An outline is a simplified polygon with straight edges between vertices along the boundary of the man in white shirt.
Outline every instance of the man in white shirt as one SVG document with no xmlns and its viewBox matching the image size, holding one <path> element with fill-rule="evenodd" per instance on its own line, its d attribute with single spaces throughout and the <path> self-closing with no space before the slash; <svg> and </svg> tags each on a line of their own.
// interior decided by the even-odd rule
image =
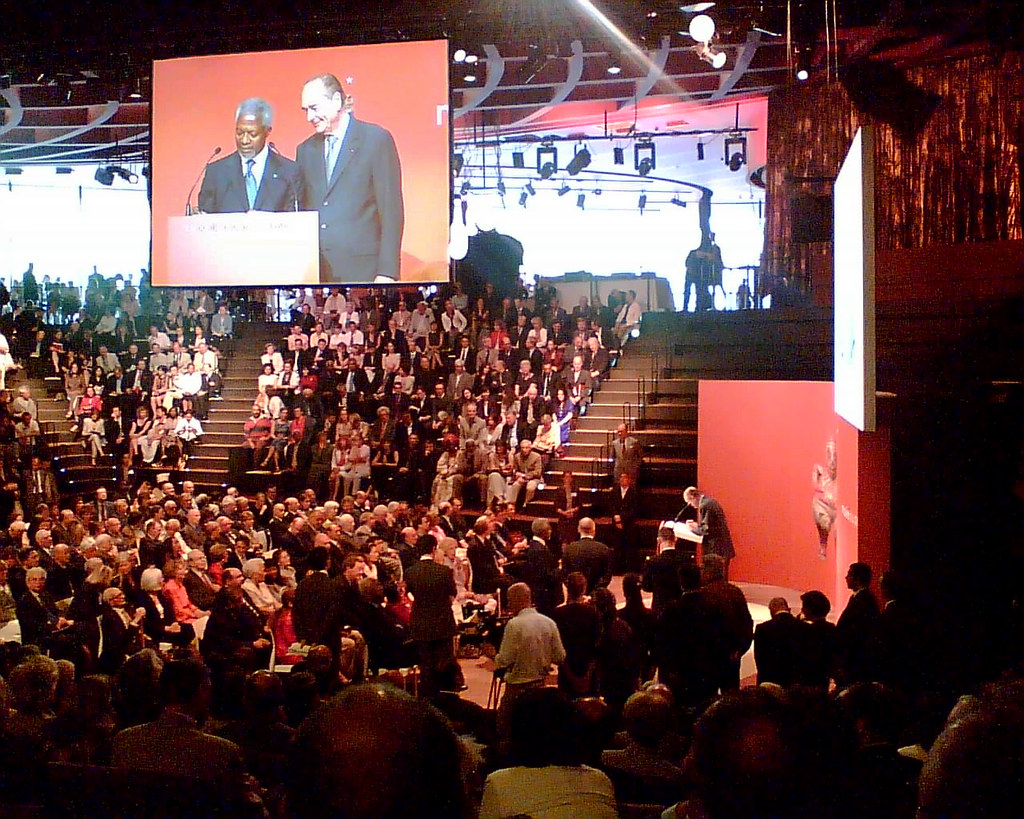
<svg viewBox="0 0 1024 819">
<path fill-rule="evenodd" d="M 187 456 L 191 456 L 193 451 L 193 445 L 204 433 L 199 420 L 194 417 L 191 409 L 186 409 L 184 415 L 179 418 L 175 427 L 175 434 L 182 443 L 182 447 L 184 452 Z"/>
<path fill-rule="evenodd" d="M 445 333 L 450 335 L 457 334 L 461 334 L 465 329 L 468 323 L 466 318 L 460 311 L 456 309 L 453 302 L 450 299 L 445 302 L 444 311 L 441 316 L 441 324 Z"/>
<path fill-rule="evenodd" d="M 273 344 L 266 344 L 265 352 L 261 357 L 261 365 L 265 365 L 269 363 L 272 367 L 274 373 L 280 373 L 283 368 L 283 358 L 281 354 L 277 352 Z"/>
<path fill-rule="evenodd" d="M 208 367 L 213 371 L 218 371 L 218 358 L 216 353 L 209 349 L 206 341 L 199 341 L 197 345 L 197 350 L 193 359 L 193 363 L 201 373 Z"/>
<path fill-rule="evenodd" d="M 354 321 L 349 321 L 346 330 L 340 334 L 340 343 L 345 344 L 347 348 L 351 349 L 355 345 L 363 346 L 365 337 L 362 331 L 358 329 L 358 324 Z"/>
<path fill-rule="evenodd" d="M 636 298 L 636 292 L 630 289 L 627 293 L 627 300 L 618 313 L 613 331 L 621 346 L 625 341 L 630 332 L 635 328 L 639 327 L 642 317 L 642 309 Z"/>
<path fill-rule="evenodd" d="M 193 411 L 193 403 L 203 390 L 203 383 L 202 374 L 195 371 L 195 365 L 190 363 L 183 373 L 180 369 L 178 375 L 175 381 L 175 388 L 181 393 L 183 408 L 189 411 Z"/>
<path fill-rule="evenodd" d="M 434 315 L 425 301 L 420 301 L 417 305 L 411 316 L 409 328 L 409 332 L 414 341 L 421 338 L 426 339 L 429 333 L 430 325 L 434 320 Z"/>
<path fill-rule="evenodd" d="M 331 290 L 330 294 L 325 301 L 323 309 L 323 314 L 325 325 L 329 328 L 333 329 L 336 325 L 339 316 L 348 309 L 346 299 L 339 287 Z"/>
</svg>

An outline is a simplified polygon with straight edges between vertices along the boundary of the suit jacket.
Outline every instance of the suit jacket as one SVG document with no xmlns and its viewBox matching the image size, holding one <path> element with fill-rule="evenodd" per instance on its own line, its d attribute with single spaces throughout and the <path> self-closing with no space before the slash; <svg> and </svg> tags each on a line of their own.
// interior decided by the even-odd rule
<svg viewBox="0 0 1024 819">
<path fill-rule="evenodd" d="M 481 539 L 474 533 L 470 533 L 466 539 L 467 545 L 467 555 L 471 568 L 471 581 L 472 591 L 476 594 L 492 594 L 498 590 L 502 573 L 498 563 L 499 553 L 490 539 Z"/>
<path fill-rule="evenodd" d="M 216 596 L 216 592 L 208 586 L 196 572 L 190 569 L 186 572 L 183 584 L 187 593 L 189 600 L 199 608 L 205 611 L 209 611 L 215 600 Z"/>
<path fill-rule="evenodd" d="M 771 682 L 786 687 L 796 681 L 797 664 L 800 648 L 800 636 L 803 624 L 788 612 L 784 611 L 757 626 L 754 632 L 754 653 L 758 683 Z"/>
<path fill-rule="evenodd" d="M 464 372 L 460 375 L 453 372 L 449 377 L 447 383 L 446 396 L 449 401 L 457 401 L 461 399 L 462 393 L 467 388 L 472 389 L 474 385 L 474 379 L 471 373 Z"/>
<path fill-rule="evenodd" d="M 713 498 L 705 496 L 700 499 L 700 515 L 701 525 L 699 531 L 703 536 L 703 555 L 714 554 L 726 559 L 732 559 L 735 555 L 735 551 L 723 508 L 719 502 Z"/>
<path fill-rule="evenodd" d="M 836 624 L 836 634 L 838 643 L 840 675 L 844 684 L 871 679 L 871 650 L 875 636 L 875 631 L 879 616 L 879 607 L 876 599 L 870 589 L 862 589 L 852 595 Z"/>
<path fill-rule="evenodd" d="M 47 638 L 52 634 L 58 620 L 58 616 L 55 604 L 49 593 L 45 591 L 39 593 L 39 600 L 31 591 L 26 591 L 17 601 L 16 609 L 22 635 L 22 644 L 45 647 Z"/>
<path fill-rule="evenodd" d="M 200 210 L 209 213 L 229 213 L 246 212 L 250 210 L 244 179 L 244 163 L 239 153 L 235 152 L 207 166 L 198 201 Z M 297 164 L 268 148 L 267 162 L 252 210 L 277 212 L 293 210 L 301 190 L 301 180 Z"/>
<path fill-rule="evenodd" d="M 399 279 L 401 239 L 404 228 L 404 211 L 399 157 L 392 135 L 380 126 L 363 122 L 351 117 L 331 178 L 326 178 L 325 135 L 314 134 L 297 147 L 296 158 L 302 177 L 302 209 L 319 211 L 321 227 L 320 234 L 321 282 L 371 282 L 377 274 Z"/>
<path fill-rule="evenodd" d="M 642 577 L 642 589 L 653 593 L 652 611 L 659 619 L 669 603 L 679 598 L 682 594 L 679 572 L 682 561 L 687 558 L 686 553 L 680 551 L 678 547 L 663 552 L 648 559 L 645 564 Z"/>
<path fill-rule="evenodd" d="M 331 578 L 322 572 L 315 572 L 306 576 L 297 586 L 293 612 L 293 624 L 297 638 L 311 644 L 324 644 L 328 636 L 331 615 L 335 604 L 336 588 Z"/>
<path fill-rule="evenodd" d="M 101 611 L 100 628 L 102 635 L 102 647 L 98 661 L 98 668 L 102 673 L 115 674 L 121 667 L 127 657 L 141 647 L 141 627 L 126 625 L 118 613 L 109 604 L 104 604 Z"/>
<path fill-rule="evenodd" d="M 452 600 L 457 593 L 454 575 L 451 569 L 432 560 L 422 559 L 412 565 L 405 574 L 406 587 L 414 599 L 411 613 L 410 628 L 410 638 L 415 641 L 435 641 L 452 637 L 456 632 L 456 625 L 452 609 Z"/>
<path fill-rule="evenodd" d="M 521 570 L 521 578 L 530 587 L 534 604 L 537 611 L 551 617 L 555 609 L 563 602 L 564 596 L 557 558 L 545 544 L 534 538 L 524 553 L 524 560 Z"/>
<path fill-rule="evenodd" d="M 623 529 L 627 530 L 631 528 L 638 516 L 638 510 L 639 500 L 636 486 L 630 486 L 623 495 L 620 486 L 614 486 L 610 491 L 608 506 L 611 514 L 621 516 Z"/>
<path fill-rule="evenodd" d="M 584 538 L 568 544 L 562 549 L 562 558 L 563 574 L 567 575 L 573 572 L 581 572 L 587 579 L 587 594 L 592 593 L 595 588 L 607 586 L 611 579 L 611 572 L 610 563 L 611 551 L 608 546 L 592 538 Z"/>
</svg>

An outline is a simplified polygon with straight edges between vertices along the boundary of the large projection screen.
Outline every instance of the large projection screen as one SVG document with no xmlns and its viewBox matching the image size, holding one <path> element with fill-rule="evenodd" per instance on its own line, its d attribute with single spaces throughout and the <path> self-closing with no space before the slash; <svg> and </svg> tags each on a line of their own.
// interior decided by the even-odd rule
<svg viewBox="0 0 1024 819">
<path fill-rule="evenodd" d="M 158 286 L 234 286 L 363 283 L 377 281 L 382 270 L 400 282 L 437 282 L 449 280 L 447 243 L 450 190 L 450 144 L 447 40 L 436 40 L 213 56 L 156 61 L 153 68 L 152 145 L 152 282 Z M 327 177 L 324 140 L 316 136 L 302 105 L 303 86 L 313 77 L 327 73 L 337 76 L 352 117 L 331 176 Z M 241 101 L 255 97 L 266 100 L 274 110 L 267 157 L 254 204 L 247 202 L 242 158 L 236 151 L 235 113 Z M 259 240 L 255 259 L 232 261 L 246 232 Z M 309 237 L 321 264 L 297 263 L 294 252 Z M 280 216 L 257 223 L 259 210 L 277 212 Z M 304 163 L 289 165 L 305 140 Z M 196 214 L 205 185 L 204 204 L 212 210 Z M 182 238 L 191 243 L 187 248 L 169 246 Z M 283 236 L 282 250 L 275 251 L 274 236 Z M 205 252 L 218 255 L 207 264 L 201 262 Z M 318 214 L 296 218 L 295 210 Z M 274 183 L 282 189 L 270 196 Z M 220 235 L 231 240 L 219 245 Z"/>
<path fill-rule="evenodd" d="M 834 185 L 834 350 L 835 412 L 861 431 L 874 431 L 876 422 L 875 345 L 875 301 L 874 134 L 871 126 L 863 126 L 857 132 Z"/>
</svg>

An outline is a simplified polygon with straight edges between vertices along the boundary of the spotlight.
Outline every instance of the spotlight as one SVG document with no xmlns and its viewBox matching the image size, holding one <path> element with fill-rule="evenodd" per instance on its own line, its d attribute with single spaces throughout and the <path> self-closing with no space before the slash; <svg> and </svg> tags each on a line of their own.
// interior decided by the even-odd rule
<svg viewBox="0 0 1024 819">
<path fill-rule="evenodd" d="M 453 61 L 456 63 L 464 63 L 467 57 L 467 53 L 465 49 L 460 48 L 456 50 L 453 54 Z"/>
<path fill-rule="evenodd" d="M 566 165 L 566 170 L 569 175 L 575 176 L 582 170 L 589 166 L 591 162 L 591 154 L 587 148 L 584 146 L 575 152 L 573 159 Z"/>
<path fill-rule="evenodd" d="M 452 158 L 452 174 L 457 177 L 461 172 L 464 166 L 464 155 L 461 153 L 455 153 Z"/>
<path fill-rule="evenodd" d="M 704 152 L 704 145 L 702 141 L 698 141 L 696 148 L 697 148 L 697 160 L 703 161 L 705 157 Z"/>
<path fill-rule="evenodd" d="M 528 195 L 525 190 L 521 192 L 518 202 L 520 206 L 525 207 L 528 199 Z"/>
<path fill-rule="evenodd" d="M 647 203 L 647 197 L 646 193 L 642 193 L 639 198 L 638 203 L 638 208 L 641 214 L 643 214 Z"/>
<path fill-rule="evenodd" d="M 466 83 L 475 83 L 477 80 L 477 76 L 475 72 L 470 72 L 464 75 L 463 80 Z"/>
<path fill-rule="evenodd" d="M 736 172 L 746 163 L 747 159 L 746 155 L 747 143 L 746 137 L 737 134 L 726 138 L 725 143 L 723 160 L 727 165 L 731 171 Z"/>
<path fill-rule="evenodd" d="M 533 186 L 532 187 L 532 182 L 528 181 L 524 187 L 524 190 L 529 193 L 530 196 L 534 196 L 536 192 Z"/>
<path fill-rule="evenodd" d="M 56 174 L 61 175 L 68 175 L 73 173 L 73 169 L 71 167 L 63 166 L 58 166 L 55 170 Z"/>
<path fill-rule="evenodd" d="M 809 47 L 801 45 L 797 45 L 794 49 L 795 63 L 795 76 L 797 80 L 802 82 L 808 80 L 811 67 L 812 57 L 812 53 Z"/>
<path fill-rule="evenodd" d="M 613 161 L 615 165 L 624 165 L 624 149 L 620 147 L 613 147 Z"/>
<path fill-rule="evenodd" d="M 641 177 L 647 177 L 652 170 L 656 168 L 656 151 L 653 141 L 647 139 L 636 143 L 634 147 L 634 167 Z"/>
<path fill-rule="evenodd" d="M 506 186 L 502 179 L 497 182 L 496 188 L 500 196 L 504 197 L 506 193 Z"/>
<path fill-rule="evenodd" d="M 681 200 L 678 196 L 674 196 L 671 200 L 671 204 L 681 207 L 686 208 L 687 206 L 687 201 Z"/>
<path fill-rule="evenodd" d="M 724 67 L 727 61 L 727 55 L 723 52 L 711 46 L 707 43 L 700 43 L 693 48 L 695 52 L 701 60 L 707 63 L 716 69 L 720 69 Z"/>
<path fill-rule="evenodd" d="M 599 188 L 592 190 L 593 195 L 598 196 L 602 195 L 603 191 Z"/>
<path fill-rule="evenodd" d="M 512 159 L 513 167 L 517 169 L 521 169 L 525 168 L 525 157 L 523 152 L 512 152 Z"/>
<path fill-rule="evenodd" d="M 707 44 L 714 36 L 716 28 L 714 21 L 711 17 L 705 14 L 699 14 L 690 21 L 689 28 L 689 34 L 695 41 Z"/>
<path fill-rule="evenodd" d="M 706 11 L 715 6 L 715 2 L 697 2 L 692 4 L 680 6 L 680 11 L 687 13 L 697 14 Z"/>
<path fill-rule="evenodd" d="M 622 69 L 618 64 L 611 64 L 606 70 L 609 75 L 615 76 L 620 74 Z"/>
<path fill-rule="evenodd" d="M 565 195 L 569 193 L 572 189 L 564 182 L 557 193 L 560 197 Z"/>
<path fill-rule="evenodd" d="M 536 165 L 539 176 L 545 180 L 550 178 L 558 169 L 557 150 L 553 145 L 547 144 L 537 149 Z"/>
<path fill-rule="evenodd" d="M 94 179 L 102 185 L 107 186 L 112 186 L 114 179 L 114 173 L 109 167 L 98 167 L 94 175 Z"/>
<path fill-rule="evenodd" d="M 471 183 L 467 180 L 463 182 L 460 191 L 461 195 L 465 196 L 471 189 L 472 187 Z"/>
<path fill-rule="evenodd" d="M 585 193 L 579 193 L 577 197 L 576 205 L 580 210 L 584 209 L 584 205 L 586 197 Z"/>
<path fill-rule="evenodd" d="M 473 54 L 466 54 L 465 61 L 467 64 L 474 65 L 478 62 L 479 59 L 477 55 Z"/>
</svg>

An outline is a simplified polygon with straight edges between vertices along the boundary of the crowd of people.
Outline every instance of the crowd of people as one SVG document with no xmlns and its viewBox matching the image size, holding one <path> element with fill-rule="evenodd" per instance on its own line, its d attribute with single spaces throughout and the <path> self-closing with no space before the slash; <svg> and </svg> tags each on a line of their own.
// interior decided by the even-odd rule
<svg viewBox="0 0 1024 819">
<path fill-rule="evenodd" d="M 509 300 L 515 321 L 493 318 L 486 297 L 471 310 L 456 288 L 431 303 L 337 292 L 296 305 L 294 325 L 280 351 L 270 348 L 246 433 L 257 466 L 276 474 L 259 493 L 203 493 L 191 481 L 129 479 L 80 497 L 62 496 L 45 476 L 45 445 L 1 448 L 7 481 L 0 558 L 0 788 L 14 802 L 45 803 L 62 793 L 71 762 L 120 770 L 116 792 L 187 793 L 224 811 L 279 816 L 399 817 L 616 816 L 623 803 L 646 803 L 677 817 L 838 816 L 997 816 L 1017 814 L 1023 718 L 1020 686 L 1009 683 L 980 690 L 950 711 L 949 692 L 930 692 L 914 648 L 920 633 L 897 577 L 882 576 L 883 607 L 872 594 L 870 567 L 853 563 L 846 579 L 853 596 L 834 626 L 825 594 L 806 591 L 797 617 L 783 598 L 771 602 L 772 619 L 755 629 L 742 591 L 727 580 L 724 557 L 710 553 L 699 566 L 689 544 L 662 528 L 656 557 L 622 581 L 623 607 L 611 587 L 616 550 L 601 542 L 596 522 L 568 500 L 552 520 L 518 514 L 545 469 L 536 445 L 552 380 L 583 371 L 592 390 L 605 371 L 595 356 L 620 340 L 590 315 L 562 342 L 560 308 Z M 210 337 L 226 349 L 234 329 L 216 304 L 176 297 L 166 316 L 185 319 L 177 348 L 164 320 L 152 327 L 150 355 L 203 355 L 199 343 Z M 458 656 L 491 655 L 502 703 L 492 712 L 458 696 L 465 684 Z M 168 408 L 117 384 L 100 392 L 100 419 L 145 418 Z M 628 429 L 619 429 L 614 497 L 629 495 L 639 462 Z M 68 328 L 63 344 L 91 332 L 91 358 L 134 352 L 95 332 L 106 311 L 97 308 L 92 329 Z M 446 469 L 477 449 L 514 454 L 510 469 Z M 753 644 L 759 686 L 740 689 L 740 658 Z M 126 377 L 154 369 L 141 357 L 110 367 Z M 995 783 L 1015 800 L 1010 814 L 978 781 Z M 123 458 L 151 461 L 147 441 L 130 441 Z M 505 351 L 525 379 L 501 383 Z M 67 359 L 42 356 L 41 372 Z M 467 499 L 485 511 L 467 520 Z M 31 406 L 31 390 L 8 402 Z M 33 350 L 19 347 L 19 365 Z"/>
<path fill-rule="evenodd" d="M 397 291 L 364 297 L 337 289 L 321 300 L 311 296 L 298 302 L 288 335 L 278 344 L 266 344 L 255 379 L 252 413 L 242 427 L 255 469 L 284 474 L 280 481 L 304 483 L 307 473 L 319 499 L 335 499 L 371 486 L 379 497 L 434 505 L 457 498 L 485 508 L 501 502 L 530 503 L 552 458 L 564 451 L 574 420 L 583 412 L 613 364 L 613 355 L 642 315 L 634 293 L 626 293 L 619 312 L 591 307 L 585 297 L 568 313 L 556 299 L 530 303 L 520 295 L 501 297 L 491 287 L 472 304 L 458 285 L 432 298 Z"/>
</svg>

